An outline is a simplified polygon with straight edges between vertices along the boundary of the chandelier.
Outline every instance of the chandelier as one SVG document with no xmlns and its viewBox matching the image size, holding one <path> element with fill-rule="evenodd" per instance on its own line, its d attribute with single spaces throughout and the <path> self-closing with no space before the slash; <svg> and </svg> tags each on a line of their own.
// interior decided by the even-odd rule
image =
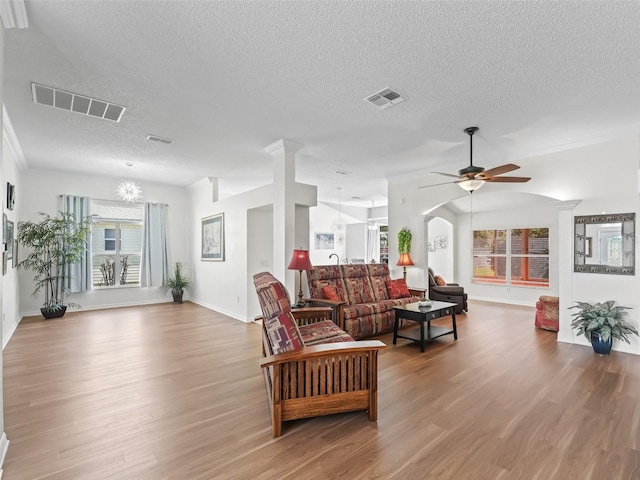
<svg viewBox="0 0 640 480">
<path fill-rule="evenodd" d="M 342 187 L 337 187 L 338 193 L 338 217 L 332 221 L 332 229 L 334 230 L 336 243 L 338 245 L 343 245 L 345 238 L 346 222 L 341 216 L 341 193 Z"/>
<path fill-rule="evenodd" d="M 131 178 L 123 179 L 117 186 L 116 189 L 116 193 L 119 199 L 128 203 L 140 201 L 142 198 L 142 189 L 139 183 Z M 130 177 L 131 167 L 134 165 L 128 161 L 126 164 L 129 168 L 129 177 Z"/>
</svg>

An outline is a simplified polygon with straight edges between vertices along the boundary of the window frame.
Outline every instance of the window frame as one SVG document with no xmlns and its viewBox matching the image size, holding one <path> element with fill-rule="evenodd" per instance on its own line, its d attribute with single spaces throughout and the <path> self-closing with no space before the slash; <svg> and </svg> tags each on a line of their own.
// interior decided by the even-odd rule
<svg viewBox="0 0 640 480">
<path fill-rule="evenodd" d="M 536 226 L 534 227 L 513 227 L 491 228 L 476 229 L 472 230 L 471 254 L 472 257 L 471 280 L 473 284 L 525 288 L 531 288 L 550 289 L 550 274 L 549 270 L 550 260 L 551 230 L 550 226 Z M 535 229 L 547 229 L 547 244 L 546 253 L 513 253 L 512 238 L 515 230 L 533 230 Z M 533 259 L 535 258 L 543 258 L 547 260 L 547 276 L 546 281 L 536 281 L 535 279 L 523 280 L 513 280 L 513 259 Z M 476 253 L 475 239 L 477 232 L 493 232 L 494 237 L 498 238 L 497 232 L 505 232 L 504 238 L 505 246 L 504 253 L 491 252 L 487 253 Z M 491 280 L 490 276 L 485 278 L 476 276 L 476 258 L 488 257 L 492 259 L 495 267 L 500 259 L 504 259 L 504 280 L 500 280 L 496 275 L 496 280 Z M 498 272 L 498 268 L 494 268 L 494 271 Z M 526 272 L 530 272 L 529 267 Z"/>
<path fill-rule="evenodd" d="M 140 207 L 139 217 L 134 213 L 130 218 L 114 218 L 118 215 L 109 215 L 101 216 L 98 212 L 106 208 L 103 212 L 112 213 L 109 208 L 125 208 L 123 216 L 126 217 L 128 206 L 126 202 L 92 199 L 91 211 L 94 216 L 94 224 L 92 228 L 92 238 L 98 228 L 102 228 L 104 234 L 101 243 L 99 239 L 96 248 L 104 247 L 99 251 L 91 251 L 92 279 L 92 288 L 98 290 L 105 289 L 132 288 L 141 287 L 141 279 L 139 270 L 136 283 L 121 283 L 121 257 L 133 255 L 138 258 L 138 263 L 142 262 L 142 257 L 144 222 L 144 212 L 141 205 L 135 204 Z M 140 242 L 138 252 L 122 252 L 123 231 L 126 225 L 134 225 L 140 227 Z M 113 272 L 109 272 L 109 276 L 113 275 L 114 285 L 107 285 L 102 281 L 96 281 L 94 273 L 96 258 L 99 264 L 109 257 L 113 258 Z M 115 250 L 106 249 L 107 242 L 115 242 Z M 113 238 L 107 238 L 106 233 L 109 229 L 114 231 Z"/>
</svg>

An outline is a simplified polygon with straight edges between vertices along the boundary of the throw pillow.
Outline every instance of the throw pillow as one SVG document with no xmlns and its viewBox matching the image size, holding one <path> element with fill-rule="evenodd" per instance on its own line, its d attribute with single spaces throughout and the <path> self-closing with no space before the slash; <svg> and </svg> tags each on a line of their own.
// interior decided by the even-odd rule
<svg viewBox="0 0 640 480">
<path fill-rule="evenodd" d="M 340 301 L 340 299 L 334 289 L 330 286 L 324 286 L 321 290 L 323 298 L 334 301 Z"/>
<path fill-rule="evenodd" d="M 447 284 L 445 280 L 441 277 L 437 275 L 434 278 L 435 281 L 438 286 L 446 286 Z"/>
<path fill-rule="evenodd" d="M 386 282 L 387 291 L 390 299 L 396 299 L 403 298 L 411 296 L 410 295 L 405 279 L 401 278 L 402 279 L 388 280 Z"/>
</svg>

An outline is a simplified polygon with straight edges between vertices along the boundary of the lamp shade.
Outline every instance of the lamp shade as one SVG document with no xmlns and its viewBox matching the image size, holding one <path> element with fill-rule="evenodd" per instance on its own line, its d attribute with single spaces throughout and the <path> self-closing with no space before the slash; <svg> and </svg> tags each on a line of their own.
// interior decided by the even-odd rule
<svg viewBox="0 0 640 480">
<path fill-rule="evenodd" d="M 397 266 L 404 266 L 402 267 L 410 266 L 414 266 L 414 263 L 411 258 L 409 254 L 410 253 L 401 253 L 399 259 L 397 263 Z"/>
<path fill-rule="evenodd" d="M 291 260 L 287 268 L 291 270 L 308 271 L 313 270 L 313 267 L 311 263 L 309 258 L 309 254 L 308 250 L 294 250 Z"/>
</svg>

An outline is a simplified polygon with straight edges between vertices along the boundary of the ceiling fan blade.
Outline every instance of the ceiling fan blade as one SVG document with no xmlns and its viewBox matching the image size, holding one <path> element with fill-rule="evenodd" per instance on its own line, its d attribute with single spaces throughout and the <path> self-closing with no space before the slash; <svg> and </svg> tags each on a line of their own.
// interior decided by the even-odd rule
<svg viewBox="0 0 640 480">
<path fill-rule="evenodd" d="M 457 181 L 440 183 L 431 185 L 427 185 L 418 187 L 419 189 L 433 187 L 443 185 L 459 183 L 460 180 Z M 435 173 L 437 172 L 432 172 Z M 458 178 L 460 177 L 455 177 Z"/>
<path fill-rule="evenodd" d="M 523 183 L 528 181 L 532 178 L 528 177 L 491 177 L 487 178 L 482 179 L 488 182 L 509 183 Z"/>
<path fill-rule="evenodd" d="M 484 171 L 481 175 L 484 177 L 490 177 L 498 175 L 512 171 L 521 168 L 514 164 L 506 164 Z"/>
<path fill-rule="evenodd" d="M 446 173 L 438 172 L 430 172 L 430 173 L 442 175 L 454 178 L 460 179 L 460 177 L 459 175 L 455 175 Z"/>
</svg>

